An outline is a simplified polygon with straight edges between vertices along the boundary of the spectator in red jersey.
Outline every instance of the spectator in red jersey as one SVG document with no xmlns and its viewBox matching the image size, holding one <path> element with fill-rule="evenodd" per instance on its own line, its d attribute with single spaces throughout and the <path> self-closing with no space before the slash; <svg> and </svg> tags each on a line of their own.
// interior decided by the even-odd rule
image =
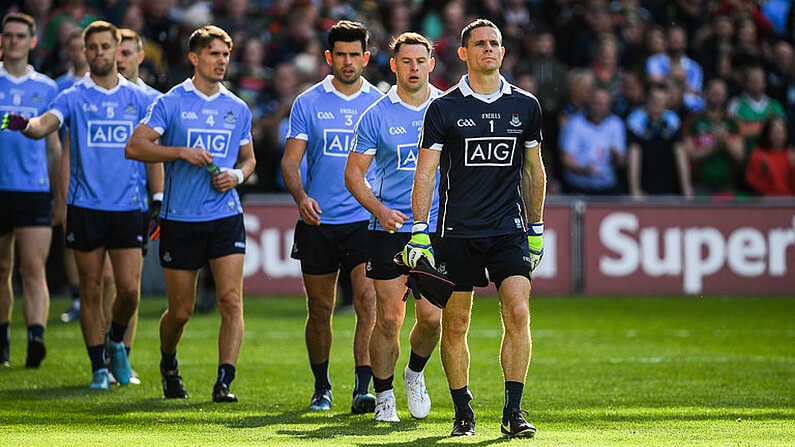
<svg viewBox="0 0 795 447">
<path fill-rule="evenodd" d="M 777 117 L 769 120 L 765 125 L 762 132 L 759 145 L 752 153 L 746 171 L 746 179 L 749 186 L 756 193 L 767 196 L 790 196 L 795 195 L 795 148 L 789 145 L 787 139 L 787 126 L 784 118 Z"/>
</svg>

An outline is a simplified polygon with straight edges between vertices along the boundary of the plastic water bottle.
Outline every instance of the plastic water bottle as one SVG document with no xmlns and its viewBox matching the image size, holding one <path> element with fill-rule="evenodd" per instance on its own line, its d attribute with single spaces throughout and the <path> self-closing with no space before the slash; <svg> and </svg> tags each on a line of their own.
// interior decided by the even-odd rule
<svg viewBox="0 0 795 447">
<path fill-rule="evenodd" d="M 212 163 L 206 167 L 207 171 L 212 179 L 216 177 L 222 173 L 221 169 L 214 163 Z"/>
</svg>

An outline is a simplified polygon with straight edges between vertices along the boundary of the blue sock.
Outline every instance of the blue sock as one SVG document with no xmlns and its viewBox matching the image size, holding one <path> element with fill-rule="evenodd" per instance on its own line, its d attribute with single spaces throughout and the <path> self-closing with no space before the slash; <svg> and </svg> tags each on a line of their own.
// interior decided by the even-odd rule
<svg viewBox="0 0 795 447">
<path fill-rule="evenodd" d="M 221 364 L 218 368 L 218 372 L 217 383 L 223 383 L 229 386 L 234 379 L 236 370 L 234 365 L 228 364 Z"/>
<path fill-rule="evenodd" d="M 506 381 L 505 384 L 505 399 L 504 414 L 508 414 L 512 410 L 521 408 L 521 403 L 524 384 L 520 382 Z"/>
<path fill-rule="evenodd" d="M 450 392 L 454 404 L 456 416 L 465 416 L 474 417 L 474 411 L 471 406 L 470 403 L 472 396 L 468 389 L 468 385 L 456 390 L 451 389 Z"/>
<path fill-rule="evenodd" d="M 326 389 L 331 389 L 331 385 L 330 380 L 328 374 L 328 369 L 329 363 L 330 362 L 326 361 L 318 364 L 311 364 L 311 368 L 315 379 L 315 391 L 318 391 Z"/>
<path fill-rule="evenodd" d="M 372 379 L 372 369 L 370 365 L 364 365 L 362 366 L 357 366 L 355 369 L 355 375 L 356 377 L 354 390 L 353 395 L 364 394 L 368 393 L 371 377 Z"/>
<path fill-rule="evenodd" d="M 89 357 L 91 361 L 92 371 L 96 371 L 103 368 L 106 368 L 105 345 L 103 344 L 93 346 L 88 346 L 87 349 Z"/>
</svg>

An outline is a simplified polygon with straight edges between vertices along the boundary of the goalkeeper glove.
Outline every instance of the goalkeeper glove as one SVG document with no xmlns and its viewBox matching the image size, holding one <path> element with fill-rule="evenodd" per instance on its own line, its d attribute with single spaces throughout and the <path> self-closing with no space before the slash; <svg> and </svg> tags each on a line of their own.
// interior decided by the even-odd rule
<svg viewBox="0 0 795 447">
<path fill-rule="evenodd" d="M 0 130 L 4 130 L 7 129 L 15 131 L 22 131 L 26 129 L 29 124 L 29 120 L 21 115 L 14 113 L 5 113 L 0 124 Z"/>
<path fill-rule="evenodd" d="M 530 224 L 527 234 L 527 238 L 530 254 L 531 268 L 530 266 L 531 273 L 533 272 L 540 262 L 543 256 L 543 231 L 544 229 L 543 222 L 539 222 Z"/>
<path fill-rule="evenodd" d="M 148 227 L 148 235 L 151 240 L 158 240 L 160 236 L 160 213 L 162 206 L 162 192 L 153 194 L 149 220 Z"/>
<path fill-rule="evenodd" d="M 412 268 L 416 267 L 417 263 L 422 256 L 426 257 L 431 266 L 435 266 L 434 254 L 429 235 L 428 224 L 425 222 L 415 222 L 412 227 L 412 235 L 410 240 L 404 248 L 402 258 L 404 264 Z"/>
</svg>

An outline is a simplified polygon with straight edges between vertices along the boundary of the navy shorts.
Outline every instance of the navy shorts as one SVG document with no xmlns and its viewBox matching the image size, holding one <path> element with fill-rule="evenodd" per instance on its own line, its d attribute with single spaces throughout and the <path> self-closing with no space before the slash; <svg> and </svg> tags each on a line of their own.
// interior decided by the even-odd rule
<svg viewBox="0 0 795 447">
<path fill-rule="evenodd" d="M 161 219 L 161 231 L 159 249 L 160 263 L 163 268 L 186 270 L 198 270 L 210 260 L 233 254 L 245 254 L 246 237 L 242 214 L 236 215 L 211 221 L 199 222 L 185 222 Z"/>
<path fill-rule="evenodd" d="M 66 247 L 81 251 L 91 251 L 100 247 L 108 249 L 141 248 L 146 234 L 142 231 L 144 215 L 140 210 L 126 211 L 108 211 L 96 210 L 69 205 L 67 211 Z"/>
<path fill-rule="evenodd" d="M 0 235 L 4 235 L 19 227 L 28 227 L 51 226 L 52 214 L 52 197 L 50 192 L 0 191 Z"/>
<path fill-rule="evenodd" d="M 483 287 L 487 286 L 490 279 L 499 288 L 503 280 L 511 276 L 517 275 L 531 278 L 530 271 L 531 267 L 529 249 L 525 233 L 514 233 L 507 235 L 479 238 L 439 238 L 433 242 L 433 246 L 437 269 L 454 282 L 456 291 L 471 291 L 474 286 Z"/>
<path fill-rule="evenodd" d="M 350 271 L 356 266 L 365 262 L 367 258 L 368 221 L 364 221 L 345 224 L 322 224 L 318 226 L 307 225 L 302 221 L 298 221 L 295 231 L 291 257 L 300 260 L 302 273 L 319 275 L 336 272 L 341 269 Z"/>
</svg>

